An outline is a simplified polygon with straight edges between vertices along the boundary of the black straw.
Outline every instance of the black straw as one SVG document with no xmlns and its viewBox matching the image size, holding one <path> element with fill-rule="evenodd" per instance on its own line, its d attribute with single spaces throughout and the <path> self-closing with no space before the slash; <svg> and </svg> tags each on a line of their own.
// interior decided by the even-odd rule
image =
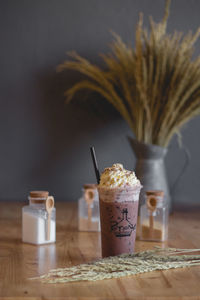
<svg viewBox="0 0 200 300">
<path fill-rule="evenodd" d="M 96 158 L 95 151 L 94 147 L 90 147 L 91 154 L 92 158 L 95 171 L 97 181 L 98 185 L 100 182 L 100 173 L 98 167 L 97 161 Z"/>
</svg>

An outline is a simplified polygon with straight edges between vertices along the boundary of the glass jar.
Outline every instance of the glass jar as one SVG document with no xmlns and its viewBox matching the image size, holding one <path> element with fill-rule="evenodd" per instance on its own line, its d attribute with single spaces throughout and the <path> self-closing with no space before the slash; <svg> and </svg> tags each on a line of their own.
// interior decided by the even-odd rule
<svg viewBox="0 0 200 300">
<path fill-rule="evenodd" d="M 99 206 L 99 201 L 98 196 L 97 185 L 93 184 L 85 184 L 83 188 L 83 192 L 82 196 L 78 201 L 78 225 L 79 231 L 100 231 L 100 227 Z"/>
<path fill-rule="evenodd" d="M 52 243 L 56 241 L 56 210 L 54 206 L 54 200 L 52 196 L 49 196 L 49 193 L 46 191 L 32 191 L 28 197 L 29 201 L 29 205 L 22 207 L 22 241 L 26 243 L 35 244 L 40 245 L 38 244 L 43 244 Z M 46 208 L 47 200 L 52 200 L 52 207 L 47 212 L 47 206 Z"/>
<path fill-rule="evenodd" d="M 165 198 L 164 197 L 164 192 L 162 191 L 146 191 L 146 203 L 140 207 L 140 239 L 142 240 L 153 241 L 166 241 L 168 237 L 168 206 Z"/>
</svg>

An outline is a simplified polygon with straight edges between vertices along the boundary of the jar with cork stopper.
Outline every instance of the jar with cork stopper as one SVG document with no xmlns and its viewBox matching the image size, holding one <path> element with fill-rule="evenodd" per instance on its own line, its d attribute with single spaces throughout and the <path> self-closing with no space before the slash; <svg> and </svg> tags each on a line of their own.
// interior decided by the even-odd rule
<svg viewBox="0 0 200 300">
<path fill-rule="evenodd" d="M 145 204 L 141 206 L 140 213 L 140 239 L 142 240 L 153 241 L 158 241 L 162 242 L 167 240 L 168 236 L 168 207 L 167 202 L 164 196 L 164 192 L 160 190 L 149 190 L 151 191 L 146 191 L 146 195 L 145 196 L 146 200 Z"/>
<path fill-rule="evenodd" d="M 100 231 L 100 227 L 99 206 L 99 200 L 98 196 L 97 185 L 95 184 L 85 184 L 83 187 L 82 193 L 82 197 L 79 199 L 78 204 L 78 225 L 79 231 Z"/>
<path fill-rule="evenodd" d="M 54 197 L 50 196 L 48 191 L 31 191 L 28 198 L 29 200 L 29 205 L 22 207 L 22 241 L 26 243 L 41 245 L 40 244 L 54 243 L 56 240 L 56 210 L 54 206 Z"/>
</svg>

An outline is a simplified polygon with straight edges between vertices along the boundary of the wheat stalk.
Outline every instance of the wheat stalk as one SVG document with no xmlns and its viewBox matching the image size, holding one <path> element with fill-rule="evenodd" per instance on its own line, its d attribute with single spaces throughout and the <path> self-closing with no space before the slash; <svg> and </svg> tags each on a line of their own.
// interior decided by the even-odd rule
<svg viewBox="0 0 200 300">
<path fill-rule="evenodd" d="M 194 45 L 200 34 L 200 27 L 194 35 L 190 32 L 184 36 L 183 33 L 174 32 L 170 35 L 166 33 L 167 23 L 169 12 L 170 0 L 166 0 L 164 17 L 161 22 L 157 24 L 150 17 L 150 33 L 143 26 L 143 15 L 140 16 L 135 35 L 135 48 L 125 44 L 118 35 L 113 34 L 114 39 L 110 47 L 112 51 L 107 54 L 101 55 L 105 64 L 105 68 L 103 69 L 91 63 L 74 52 L 69 54 L 72 59 L 65 62 L 58 67 L 58 71 L 69 69 L 77 71 L 88 77 L 88 80 L 84 80 L 76 83 L 69 89 L 65 93 L 68 102 L 72 99 L 76 93 L 83 89 L 88 89 L 100 94 L 117 110 L 127 122 L 138 140 L 143 142 L 167 147 L 173 135 L 179 132 L 182 126 L 194 117 L 200 114 L 200 57 L 192 59 Z"/>
<path fill-rule="evenodd" d="M 89 263 L 66 268 L 62 268 L 51 270 L 48 273 L 37 278 L 31 278 L 32 280 L 35 279 L 40 280 L 44 283 L 63 283 L 79 281 L 92 281 L 123 277 L 158 270 L 164 270 L 176 268 L 182 268 L 187 267 L 196 266 L 200 265 L 200 255 L 196 255 L 192 254 L 189 255 L 185 253 L 199 252 L 200 249 L 185 249 L 165 248 L 155 247 L 155 250 L 150 250 L 134 253 L 136 254 L 124 254 L 117 256 L 110 257 L 102 259 Z"/>
</svg>

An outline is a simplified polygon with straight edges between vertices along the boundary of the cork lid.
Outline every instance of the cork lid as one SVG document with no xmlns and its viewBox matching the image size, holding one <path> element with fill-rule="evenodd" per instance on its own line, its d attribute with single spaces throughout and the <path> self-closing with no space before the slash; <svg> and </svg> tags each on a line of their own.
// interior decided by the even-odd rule
<svg viewBox="0 0 200 300">
<path fill-rule="evenodd" d="M 84 184 L 83 187 L 85 189 L 96 189 L 97 188 L 97 184 Z"/>
<path fill-rule="evenodd" d="M 49 192 L 47 191 L 31 191 L 30 193 L 30 197 L 33 198 L 47 198 L 49 196 Z"/>
<path fill-rule="evenodd" d="M 147 192 L 146 190 L 146 195 L 149 196 L 153 196 L 164 197 L 164 191 L 160 190 L 148 190 Z"/>
</svg>

